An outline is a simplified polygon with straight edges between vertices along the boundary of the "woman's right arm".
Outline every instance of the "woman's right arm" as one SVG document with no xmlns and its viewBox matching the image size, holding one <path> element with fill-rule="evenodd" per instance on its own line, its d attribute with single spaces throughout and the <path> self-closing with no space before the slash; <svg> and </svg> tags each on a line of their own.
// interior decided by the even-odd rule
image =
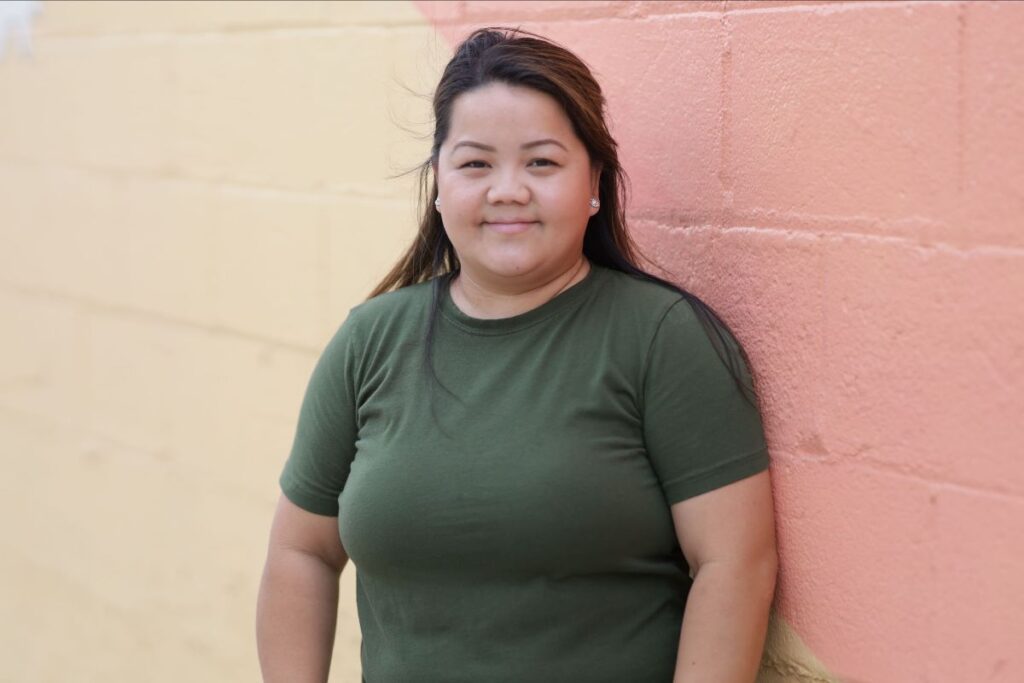
<svg viewBox="0 0 1024 683">
<path fill-rule="evenodd" d="M 256 620 L 257 646 L 264 683 L 323 683 L 327 681 L 336 627 L 339 578 L 348 558 L 339 538 L 337 518 L 314 514 L 299 507 L 282 494 L 273 519 L 266 561 L 259 590 Z"/>
</svg>

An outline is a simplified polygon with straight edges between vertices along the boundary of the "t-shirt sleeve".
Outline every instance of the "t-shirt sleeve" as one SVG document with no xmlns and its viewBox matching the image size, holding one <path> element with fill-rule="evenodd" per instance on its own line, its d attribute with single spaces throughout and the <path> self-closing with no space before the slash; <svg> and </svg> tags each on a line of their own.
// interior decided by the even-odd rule
<svg viewBox="0 0 1024 683">
<path fill-rule="evenodd" d="M 681 298 L 665 314 L 651 343 L 645 372 L 643 409 L 644 439 L 649 456 L 669 505 L 750 476 L 768 468 L 769 460 L 760 411 L 748 402 L 717 352 L 689 302 Z M 723 330 L 725 341 L 735 351 L 738 347 L 736 341 Z M 741 377 L 749 382 L 749 370 L 740 359 Z"/>
<path fill-rule="evenodd" d="M 299 507 L 320 515 L 337 516 L 339 508 L 338 498 L 346 482 L 355 453 L 355 444 L 357 436 L 356 377 L 357 347 L 351 316 L 337 331 L 328 343 L 314 367 L 302 401 L 292 448 L 279 479 L 280 486 L 285 496 Z"/>
</svg>

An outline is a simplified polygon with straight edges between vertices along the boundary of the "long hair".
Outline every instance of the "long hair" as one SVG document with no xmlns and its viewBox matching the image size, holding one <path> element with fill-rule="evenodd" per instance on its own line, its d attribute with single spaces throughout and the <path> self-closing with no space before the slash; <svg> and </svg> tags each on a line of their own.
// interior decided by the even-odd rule
<svg viewBox="0 0 1024 683">
<path fill-rule="evenodd" d="M 560 104 L 594 165 L 600 165 L 599 194 L 601 202 L 598 212 L 590 218 L 584 235 L 583 254 L 593 263 L 665 286 L 681 294 L 691 305 L 713 345 L 747 400 L 757 405 L 749 359 L 725 322 L 706 304 L 695 295 L 674 284 L 650 274 L 639 266 L 640 254 L 626 227 L 627 177 L 619 161 L 616 143 L 605 122 L 606 99 L 588 67 L 571 51 L 539 35 L 518 28 L 490 27 L 476 30 L 460 44 L 445 69 L 433 96 L 434 133 L 430 157 L 419 166 L 419 232 L 407 251 L 370 294 L 369 298 L 403 287 L 432 280 L 433 293 L 424 345 L 429 371 L 433 374 L 432 351 L 438 313 L 444 289 L 460 269 L 459 258 L 445 232 L 440 214 L 433 207 L 439 191 L 432 170 L 438 162 L 439 151 L 449 134 L 454 103 L 460 95 L 494 82 L 530 88 L 548 94 Z"/>
</svg>

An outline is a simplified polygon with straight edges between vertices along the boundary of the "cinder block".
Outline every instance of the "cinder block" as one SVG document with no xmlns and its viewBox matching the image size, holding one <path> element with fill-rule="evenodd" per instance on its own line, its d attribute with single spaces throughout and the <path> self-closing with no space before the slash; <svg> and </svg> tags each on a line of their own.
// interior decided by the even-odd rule
<svg viewBox="0 0 1024 683">
<path fill-rule="evenodd" d="M 172 449 L 189 470 L 198 472 L 211 481 L 218 481 L 254 499 L 269 502 L 277 499 L 277 478 L 289 453 L 295 433 L 300 406 L 313 366 L 330 337 L 324 337 L 317 347 L 309 350 L 285 347 L 227 335 L 217 335 L 204 351 L 215 365 L 214 374 L 205 381 L 194 379 L 181 387 L 183 414 L 175 428 Z M 218 408 L 206 417 L 201 417 L 187 405 L 199 391 L 213 392 Z M 209 431 L 205 437 L 201 430 L 189 430 L 189 423 L 198 419 Z M 211 461 L 208 456 L 209 445 L 222 456 Z"/>
<path fill-rule="evenodd" d="M 174 92 L 172 65 L 173 46 L 168 41 L 128 41 L 99 39 L 72 42 L 55 54 L 46 87 L 55 91 L 66 87 L 71 94 L 71 109 L 59 117 L 59 125 L 71 128 L 72 146 L 62 156 L 62 160 L 79 165 L 109 168 L 166 171 L 171 159 L 172 125 L 171 115 Z M 48 133 L 49 127 L 36 127 L 30 134 L 41 141 Z"/>
<path fill-rule="evenodd" d="M 161 180 L 151 177 L 106 174 L 79 168 L 42 167 L 21 169 L 9 175 L 27 190 L 14 206 L 19 206 L 17 221 L 3 228 L 4 239 L 12 240 L 11 269 L 4 274 L 16 282 L 101 305 L 144 310 L 209 324 L 216 320 L 211 294 L 213 283 L 213 226 L 205 188 L 192 184 Z"/>
<path fill-rule="evenodd" d="M 463 16 L 466 20 L 477 21 L 513 20 L 517 22 L 540 19 L 575 19 L 617 16 L 632 9 L 632 3 L 621 2 L 614 0 L 552 0 L 541 2 L 507 0 L 470 0 L 464 3 Z"/>
<path fill-rule="evenodd" d="M 431 19 L 441 20 L 458 16 L 460 2 L 436 2 L 416 3 L 409 0 L 382 2 L 375 0 L 347 0 L 343 2 L 323 2 L 325 19 L 327 23 L 339 25 L 423 25 Z"/>
<path fill-rule="evenodd" d="M 171 464 L 176 471 L 195 472 L 239 491 L 252 490 L 247 474 L 267 463 L 263 473 L 273 472 L 281 465 L 292 436 L 304 386 L 316 354 L 280 348 L 250 340 L 150 319 L 95 315 L 91 348 L 91 427 L 97 435 L 144 454 L 148 459 Z M 265 481 L 258 490 L 267 491 Z"/>
<path fill-rule="evenodd" d="M 71 105 L 73 95 L 65 80 L 62 88 L 42 88 L 39 84 L 59 80 L 58 67 L 62 62 L 59 51 L 46 41 L 37 40 L 33 43 L 31 59 L 6 57 L 0 64 L 0 111 L 2 115 L 0 130 L 0 161 L 7 163 L 33 160 L 46 161 L 65 158 L 74 147 L 73 127 L 69 125 L 67 113 L 75 110 Z M 5 187 L 0 186 L 0 198 L 6 193 Z"/>
<path fill-rule="evenodd" d="M 819 462 L 775 452 L 771 471 L 774 489 L 781 565 L 776 605 L 787 622 L 838 681 L 921 681 L 923 663 L 934 654 L 934 644 L 927 637 L 937 604 L 945 606 L 945 594 L 936 590 L 932 572 L 936 558 L 933 552 L 936 536 L 930 485 L 852 462 Z M 893 637 L 901 639 L 899 648 L 891 647 Z"/>
<path fill-rule="evenodd" d="M 761 10 L 765 9 L 782 10 L 789 8 L 801 8 L 806 6 L 823 5 L 838 5 L 839 3 L 835 0 L 724 0 L 724 10 L 730 12 L 750 10 Z"/>
<path fill-rule="evenodd" d="M 18 617 L 6 619 L 0 625 L 0 634 L 10 652 L 18 652 L 4 665 L 4 675 L 12 680 L 47 682 L 63 680 L 72 669 L 80 681 L 130 680 L 140 677 L 155 680 L 150 654 L 160 640 L 151 634 L 157 620 L 130 616 L 113 608 L 74 575 L 74 566 L 82 557 L 72 554 L 66 543 L 62 543 L 62 553 L 54 553 L 49 544 L 39 542 L 38 538 L 63 538 L 69 535 L 68 528 L 53 519 L 36 539 L 35 550 L 49 550 L 52 564 L 63 560 L 63 567 L 54 568 L 24 557 L 16 550 L 6 549 L 0 568 L 0 575 L 8 585 L 18 587 L 5 595 L 5 611 Z M 18 510 L 19 517 L 24 518 L 27 510 L 35 510 L 29 505 Z M 47 646 L 47 642 L 61 642 L 62 647 Z M 39 633 L 47 633 L 47 639 L 40 639 Z"/>
<path fill-rule="evenodd" d="M 216 379 L 218 375 L 215 360 L 210 352 L 212 332 L 141 315 L 95 312 L 91 321 L 91 334 L 88 344 L 91 377 L 90 426 L 97 434 L 154 457 L 169 458 L 169 448 L 177 429 L 185 428 L 180 410 L 188 409 L 187 417 L 197 419 L 187 427 L 197 436 L 202 433 L 204 441 L 209 439 L 217 411 Z"/>
<path fill-rule="evenodd" d="M 38 22 L 40 35 L 77 35 L 158 33 L 247 28 L 261 28 L 319 24 L 323 19 L 327 3 L 308 0 L 260 0 L 256 2 L 241 2 L 226 0 L 195 2 L 188 0 L 164 0 L 156 3 L 139 0 L 96 0 L 86 3 L 44 3 Z"/>
<path fill-rule="evenodd" d="M 58 680 L 55 671 L 72 669 L 89 674 L 83 680 L 135 680 L 141 678 L 170 682 L 181 676 L 238 680 L 244 671 L 255 677 L 257 665 L 250 640 L 236 624 L 253 622 L 255 588 L 265 552 L 271 505 L 240 493 L 241 489 L 226 478 L 210 478 L 183 469 L 178 462 L 86 433 L 38 430 L 18 473 L 19 491 L 26 501 L 18 510 L 32 509 L 32 534 L 6 553 L 1 570 L 6 578 L 27 574 L 17 593 L 31 597 L 30 624 L 51 625 L 58 636 L 68 630 L 68 645 L 54 652 L 37 638 L 26 644 L 27 657 L 18 664 L 34 673 L 25 680 Z M 203 449 L 207 459 L 225 461 L 224 453 L 211 448 Z M 62 538 L 60 554 L 39 538 Z M 253 471 L 234 462 L 235 480 Z M 113 653 L 99 641 L 124 645 L 122 652 Z"/>
<path fill-rule="evenodd" d="M 35 220 L 39 231 L 29 244 L 42 239 L 49 250 L 31 246 L 39 260 L 32 265 L 42 286 L 69 296 L 116 306 L 128 306 L 131 294 L 130 281 L 131 259 L 131 225 L 124 217 L 125 198 L 121 190 L 124 179 L 79 168 L 47 167 L 39 176 L 43 193 L 47 200 L 40 204 Z"/>
<path fill-rule="evenodd" d="M 114 180 L 118 212 L 115 218 L 122 226 L 127 245 L 127 282 L 121 284 L 130 307 L 140 311 L 151 311 L 179 319 L 209 325 L 218 321 L 219 270 L 229 258 L 218 251 L 221 226 L 215 207 L 215 200 L 209 187 L 204 184 L 152 178 L 128 178 Z"/>
<path fill-rule="evenodd" d="M 1020 578 L 1024 569 L 1021 541 L 1024 536 L 1024 498 L 995 496 L 982 491 L 941 488 L 933 500 L 937 518 L 935 570 L 937 587 L 933 618 L 927 637 L 936 645 L 927 661 L 929 681 L 960 681 L 982 679 L 997 681 L 1015 681 L 1024 679 L 1024 661 L 1020 649 L 1020 634 L 1024 632 L 1024 598 Z M 985 455 L 982 447 L 977 455 Z"/>
<path fill-rule="evenodd" d="M 320 0 L 262 0 L 247 2 L 238 2 L 231 0 L 219 0 L 212 2 L 195 3 L 188 0 L 179 0 L 163 9 L 172 25 L 178 25 L 185 29 L 196 30 L 223 29 L 251 29 L 317 26 L 323 23 L 331 3 Z"/>
<path fill-rule="evenodd" d="M 720 13 L 724 8 L 726 3 L 720 0 L 641 0 L 633 3 L 634 7 L 632 11 L 637 14 L 644 16 L 664 14 L 674 14 L 694 12 L 701 12 Z"/>
<path fill-rule="evenodd" d="M 95 315 L 91 343 L 91 426 L 96 434 L 146 454 L 150 459 L 172 463 L 175 471 L 191 472 L 238 491 L 267 497 L 291 443 L 305 385 L 318 354 L 231 335 L 145 318 Z"/>
<path fill-rule="evenodd" d="M 631 217 L 628 222 L 629 231 L 639 250 L 639 265 L 652 274 L 684 287 L 704 297 L 714 294 L 708 289 L 713 284 L 704 280 L 712 268 L 714 240 L 719 236 L 719 230 L 707 225 L 665 225 L 653 220 Z"/>
<path fill-rule="evenodd" d="M 85 314 L 78 305 L 54 297 L 0 286 L 0 379 L 0 405 L 14 411 L 51 419 L 57 423 L 84 426 L 82 418 L 86 411 L 88 373 L 84 347 L 87 337 L 87 322 Z M 5 453 L 14 458 L 26 457 L 26 452 L 4 449 Z"/>
<path fill-rule="evenodd" d="M 298 197 L 252 190 L 223 188 L 216 192 L 213 219 L 205 228 L 212 237 L 211 262 L 214 280 L 209 290 L 214 299 L 218 324 L 226 328 L 266 339 L 312 347 L 322 342 L 320 324 L 327 306 L 326 200 L 310 197 Z"/>
<path fill-rule="evenodd" d="M 86 452 L 87 435 L 83 431 L 24 413 L 0 411 L 0 445 L 5 453 L 19 454 L 4 461 L 6 474 L 0 482 L 0 514 L 10 521 L 0 564 L 0 578 L 14 587 L 4 608 L 19 618 L 2 621 L 0 635 L 9 646 L 18 648 L 19 656 L 5 665 L 5 675 L 17 680 L 55 681 L 67 676 L 67 671 L 89 672 L 82 680 L 95 680 L 109 675 L 111 680 L 124 680 L 127 670 L 143 671 L 137 664 L 145 660 L 153 642 L 144 633 L 152 619 L 132 618 L 128 611 L 115 608 L 105 594 L 117 580 L 101 570 L 111 558 L 100 553 L 117 543 L 119 554 L 137 561 L 140 548 L 147 547 L 154 537 L 148 533 L 129 538 L 117 534 L 118 526 L 88 525 L 97 519 L 97 509 L 114 510 L 122 521 L 147 519 L 148 506 L 124 507 L 125 491 L 108 498 L 91 486 L 90 471 L 97 466 L 96 455 Z M 55 650 L 37 635 L 44 632 L 66 644 Z M 60 552 L 55 552 L 53 543 L 40 540 L 60 538 Z M 128 490 L 144 495 L 145 489 L 137 484 Z M 158 558 L 166 553 L 150 552 L 142 554 Z M 134 580 L 143 580 L 138 570 Z"/>
<path fill-rule="evenodd" d="M 418 89 L 424 83 L 436 82 L 436 75 L 424 75 L 439 58 L 431 28 L 415 27 L 382 31 L 348 28 L 313 34 L 232 35 L 180 45 L 175 72 L 180 86 L 175 103 L 176 159 L 185 174 L 204 178 L 229 179 L 263 186 L 341 190 L 373 195 L 387 194 L 389 169 L 383 149 L 395 143 L 413 144 L 411 135 L 400 130 L 396 110 L 409 107 L 403 85 Z"/>
<path fill-rule="evenodd" d="M 825 259 L 825 368 L 819 376 L 826 447 L 830 452 L 881 464 L 922 477 L 1024 494 L 1024 470 L 1020 466 L 1020 447 L 1024 440 L 1024 399 L 1019 388 L 1024 385 L 1024 326 L 1019 293 L 1024 290 L 1024 259 L 1015 253 L 966 253 L 901 246 L 886 242 L 850 238 L 830 240 Z"/>
<path fill-rule="evenodd" d="M 48 267 L 52 260 L 52 251 L 60 249 L 61 241 L 54 239 L 54 227 L 43 220 L 42 213 L 52 204 L 42 171 L 33 167 L 0 163 L 0 278 L 4 283 L 38 287 L 47 285 L 53 274 Z"/>
<path fill-rule="evenodd" d="M 418 219 L 409 187 L 410 196 L 405 200 L 376 200 L 351 197 L 340 197 L 329 206 L 328 261 L 328 282 L 329 302 L 327 314 L 321 325 L 321 332 L 325 339 L 336 330 L 351 308 L 361 302 L 398 261 L 412 244 L 418 230 Z"/>
<path fill-rule="evenodd" d="M 170 112 L 173 93 L 171 78 L 171 44 L 166 41 L 143 41 L 98 38 L 80 40 L 38 39 L 31 62 L 17 61 L 0 71 L 0 108 L 4 113 L 4 124 L 0 129 L 0 157 L 12 161 L 67 165 L 166 170 L 172 140 Z"/>
<path fill-rule="evenodd" d="M 466 3 L 462 0 L 412 0 L 411 4 L 420 12 L 424 19 L 432 25 L 436 25 L 456 21 L 461 18 L 463 5 Z"/>
<path fill-rule="evenodd" d="M 958 86 L 958 10 L 955 5 L 935 3 L 883 5 L 837 5 L 788 11 L 726 13 L 730 35 L 725 173 L 739 220 L 763 210 L 876 223 L 875 232 L 890 232 L 887 220 L 907 218 L 949 223 L 957 206 Z"/>
<path fill-rule="evenodd" d="M 823 251 L 819 240 L 798 232 L 731 229 L 715 237 L 712 249 L 713 258 L 698 280 L 708 300 L 730 325 L 750 357 L 757 383 L 769 446 L 799 455 L 820 458 L 830 457 L 822 445 L 821 385 L 819 378 L 824 370 L 824 352 L 828 342 L 822 329 L 826 314 L 823 292 Z"/>
<path fill-rule="evenodd" d="M 964 4 L 964 32 L 963 77 L 964 99 L 963 142 L 963 192 L 958 214 L 959 241 L 975 244 L 1024 245 L 1024 233 L 1020 218 L 1024 213 L 1024 85 L 1021 79 L 1019 66 L 1024 62 L 1024 48 L 1018 39 L 1024 29 L 1024 5 L 1016 3 L 978 2 Z"/>
<path fill-rule="evenodd" d="M 60 496 L 67 491 L 55 493 L 57 480 L 76 452 L 81 431 L 73 425 L 61 425 L 52 414 L 38 414 L 5 405 L 0 409 L 0 447 L 5 455 L 4 461 L 5 475 L 0 481 L 0 511 L 10 519 L 20 519 L 20 523 L 9 525 L 5 539 L 4 559 L 19 557 L 31 558 L 31 551 L 38 551 L 39 537 L 48 530 L 47 523 L 51 512 L 62 505 Z M 33 515 L 25 516 L 25 510 L 33 510 Z"/>
</svg>

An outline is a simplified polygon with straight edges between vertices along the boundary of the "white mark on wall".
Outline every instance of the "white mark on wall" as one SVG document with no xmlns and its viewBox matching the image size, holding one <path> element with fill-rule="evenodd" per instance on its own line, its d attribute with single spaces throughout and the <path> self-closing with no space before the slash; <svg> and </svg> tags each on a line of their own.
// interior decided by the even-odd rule
<svg viewBox="0 0 1024 683">
<path fill-rule="evenodd" d="M 32 53 L 31 36 L 32 19 L 41 9 L 41 2 L 37 0 L 0 0 L 0 62 L 6 58 L 8 40 L 10 40 L 19 54 L 29 57 Z"/>
</svg>

